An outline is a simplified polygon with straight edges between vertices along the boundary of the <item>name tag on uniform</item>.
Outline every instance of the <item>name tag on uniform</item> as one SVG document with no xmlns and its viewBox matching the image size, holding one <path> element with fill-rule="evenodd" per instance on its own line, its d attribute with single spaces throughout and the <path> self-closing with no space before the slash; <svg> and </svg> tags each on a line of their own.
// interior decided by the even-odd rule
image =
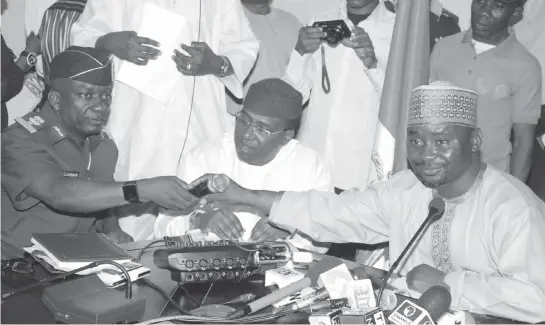
<svg viewBox="0 0 545 325">
<path fill-rule="evenodd" d="M 79 177 L 80 173 L 78 172 L 64 172 L 64 177 L 77 178 Z"/>
</svg>

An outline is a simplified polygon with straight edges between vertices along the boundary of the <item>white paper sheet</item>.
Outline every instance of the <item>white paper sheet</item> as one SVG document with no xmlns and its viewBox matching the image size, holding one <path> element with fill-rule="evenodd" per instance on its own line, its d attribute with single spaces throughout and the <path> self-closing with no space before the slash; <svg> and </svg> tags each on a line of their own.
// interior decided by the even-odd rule
<svg viewBox="0 0 545 325">
<path fill-rule="evenodd" d="M 123 60 L 116 75 L 116 80 L 129 86 L 151 97 L 165 105 L 169 103 L 171 97 L 173 92 L 179 85 L 180 80 L 185 77 L 176 69 L 175 62 L 172 60 L 173 50 L 177 49 L 184 53 L 180 48 L 181 43 L 190 45 L 192 41 L 192 27 L 185 17 L 160 7 L 147 1 L 144 8 L 139 28 L 136 32 L 140 36 L 156 40 L 160 43 L 160 49 L 162 53 L 156 60 L 150 60 L 146 66 L 140 66 Z"/>
</svg>

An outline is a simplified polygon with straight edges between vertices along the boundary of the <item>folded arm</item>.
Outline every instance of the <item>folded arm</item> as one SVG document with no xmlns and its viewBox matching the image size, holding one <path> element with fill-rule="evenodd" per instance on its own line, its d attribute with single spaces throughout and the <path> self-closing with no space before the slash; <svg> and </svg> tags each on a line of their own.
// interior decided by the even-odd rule
<svg viewBox="0 0 545 325">
<path fill-rule="evenodd" d="M 479 313 L 496 315 L 507 318 L 533 323 L 545 320 L 545 272 L 545 239 L 542 235 L 545 231 L 545 220 L 543 214 L 537 215 L 528 211 L 525 207 L 515 207 L 504 204 L 498 208 L 498 213 L 503 213 L 503 221 L 497 219 L 493 220 L 494 229 L 492 229 L 490 248 L 497 271 L 488 273 L 478 273 L 466 270 L 447 274 L 445 281 L 450 287 L 453 299 L 453 306 Z"/>
</svg>

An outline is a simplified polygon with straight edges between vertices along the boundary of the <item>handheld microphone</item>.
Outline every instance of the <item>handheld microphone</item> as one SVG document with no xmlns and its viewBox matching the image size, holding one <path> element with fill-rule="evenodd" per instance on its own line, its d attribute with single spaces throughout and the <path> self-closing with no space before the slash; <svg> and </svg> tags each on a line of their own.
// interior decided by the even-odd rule
<svg viewBox="0 0 545 325">
<path fill-rule="evenodd" d="M 405 256 L 409 250 L 420 236 L 427 228 L 431 223 L 440 219 L 443 215 L 445 208 L 445 203 L 443 199 L 435 197 L 430 203 L 429 206 L 429 212 L 427 217 L 406 246 L 399 256 L 392 265 L 384 278 L 382 282 L 377 300 L 380 301 L 382 296 L 382 294 L 389 279 L 400 263 L 405 257 Z"/>
<path fill-rule="evenodd" d="M 340 259 L 332 257 L 326 257 L 311 267 L 304 278 L 293 283 L 257 300 L 256 300 L 233 312 L 227 316 L 227 319 L 231 320 L 239 318 L 258 311 L 297 292 L 298 292 L 307 287 L 313 286 L 317 286 L 317 282 L 320 275 L 325 272 L 342 264 L 343 264 Z"/>
<path fill-rule="evenodd" d="M 220 193 L 225 191 L 229 187 L 230 183 L 228 176 L 221 174 L 216 174 L 210 179 L 206 182 L 199 183 L 188 191 L 196 197 L 200 198 L 206 195 L 214 193 Z"/>
<path fill-rule="evenodd" d="M 348 305 L 348 299 L 346 298 L 340 298 L 338 299 L 333 299 L 322 301 L 317 302 L 300 310 L 300 311 L 313 313 L 314 312 L 319 310 L 328 309 L 337 309 L 345 307 Z"/>
<path fill-rule="evenodd" d="M 386 325 L 386 319 L 382 308 L 378 308 L 369 312 L 364 315 L 364 324 L 382 325 Z"/>
<path fill-rule="evenodd" d="M 451 296 L 449 291 L 444 287 L 438 286 L 431 287 L 423 293 L 419 300 L 413 302 L 408 299 L 401 303 L 388 318 L 393 324 L 403 325 L 418 324 L 433 324 L 444 314 L 449 310 L 451 302 Z"/>
<path fill-rule="evenodd" d="M 452 301 L 451 295 L 448 289 L 442 286 L 432 286 L 427 290 L 423 293 L 416 303 L 420 306 L 427 310 L 430 316 L 434 322 L 437 322 L 441 316 L 446 313 L 449 309 Z"/>
<path fill-rule="evenodd" d="M 326 288 L 322 288 L 314 292 L 305 296 L 294 302 L 283 307 L 279 308 L 278 312 L 283 312 L 291 310 L 293 311 L 297 311 L 309 306 L 317 302 L 327 299 L 330 296 Z"/>
</svg>

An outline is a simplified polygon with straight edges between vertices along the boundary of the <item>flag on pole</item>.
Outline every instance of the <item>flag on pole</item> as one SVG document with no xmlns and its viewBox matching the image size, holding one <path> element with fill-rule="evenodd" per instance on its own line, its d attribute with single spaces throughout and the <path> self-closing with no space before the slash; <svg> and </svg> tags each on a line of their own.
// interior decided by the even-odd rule
<svg viewBox="0 0 545 325">
<path fill-rule="evenodd" d="M 400 0 L 396 13 L 396 18 L 382 95 L 377 128 L 370 172 L 370 180 L 381 181 L 388 179 L 392 174 L 407 168 L 406 151 L 406 129 L 410 94 L 413 89 L 429 82 L 430 37 L 429 30 L 429 17 L 430 1 L 422 0 Z"/>
</svg>

